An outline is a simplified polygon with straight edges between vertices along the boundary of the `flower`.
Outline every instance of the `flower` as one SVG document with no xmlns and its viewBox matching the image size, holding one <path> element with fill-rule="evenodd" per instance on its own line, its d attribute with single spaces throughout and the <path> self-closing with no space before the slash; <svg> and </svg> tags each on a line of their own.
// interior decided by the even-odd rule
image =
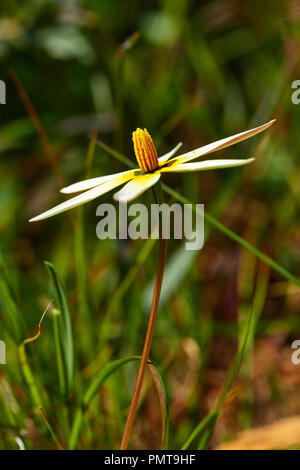
<svg viewBox="0 0 300 470">
<path fill-rule="evenodd" d="M 276 121 L 274 120 L 255 128 L 215 142 L 176 157 L 172 158 L 181 145 L 180 143 L 168 153 L 158 158 L 156 150 L 150 135 L 146 130 L 138 129 L 133 132 L 133 142 L 135 155 L 140 168 L 110 175 L 93 178 L 73 184 L 62 189 L 61 192 L 67 194 L 85 191 L 81 194 L 31 219 L 30 222 L 37 221 L 50 217 L 85 203 L 99 197 L 125 183 L 126 183 L 121 190 L 114 194 L 115 201 L 126 203 L 136 198 L 159 181 L 161 174 L 165 173 L 198 171 L 240 166 L 253 162 L 255 158 L 241 159 L 230 159 L 208 160 L 197 162 L 187 163 L 205 155 L 224 148 L 249 138 L 265 130 Z"/>
</svg>

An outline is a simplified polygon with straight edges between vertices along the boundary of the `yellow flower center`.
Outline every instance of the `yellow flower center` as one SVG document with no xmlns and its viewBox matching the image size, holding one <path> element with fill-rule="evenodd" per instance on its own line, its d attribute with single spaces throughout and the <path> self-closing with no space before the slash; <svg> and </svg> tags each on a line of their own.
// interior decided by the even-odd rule
<svg viewBox="0 0 300 470">
<path fill-rule="evenodd" d="M 143 130 L 138 128 L 133 132 L 132 137 L 134 146 L 134 150 L 137 161 L 141 170 L 146 173 L 151 172 L 159 168 L 159 163 L 156 150 L 150 135 L 146 129 Z"/>
</svg>

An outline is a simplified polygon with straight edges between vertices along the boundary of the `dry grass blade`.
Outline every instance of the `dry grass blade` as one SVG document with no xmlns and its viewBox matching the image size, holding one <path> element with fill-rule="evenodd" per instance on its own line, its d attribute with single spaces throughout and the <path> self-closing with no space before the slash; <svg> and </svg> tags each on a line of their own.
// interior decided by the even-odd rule
<svg viewBox="0 0 300 470">
<path fill-rule="evenodd" d="M 46 314 L 53 302 L 53 300 L 51 300 L 44 311 L 42 316 L 38 325 L 38 330 L 36 334 L 32 337 L 27 338 L 24 340 L 23 340 L 21 344 L 24 345 L 34 341 L 40 336 L 41 332 L 41 328 L 43 320 Z"/>
<path fill-rule="evenodd" d="M 63 187 L 64 183 L 64 178 L 59 165 L 56 155 L 48 137 L 41 122 L 37 112 L 31 101 L 29 96 L 21 82 L 16 73 L 13 69 L 9 69 L 9 72 L 12 79 L 19 95 L 34 125 L 39 136 L 47 156 L 55 174 L 59 182 Z"/>
<path fill-rule="evenodd" d="M 161 451 L 162 450 L 166 449 L 168 444 L 168 408 L 167 403 L 166 392 L 160 375 L 158 371 L 152 363 L 148 361 L 148 366 L 154 380 L 159 399 L 160 403 L 162 419 L 161 447 Z"/>
<path fill-rule="evenodd" d="M 24 376 L 30 391 L 34 405 L 38 408 L 40 408 L 42 401 L 39 390 L 36 383 L 35 379 L 29 364 L 27 360 L 27 357 L 25 349 L 25 345 L 36 340 L 40 336 L 41 332 L 41 327 L 43 320 L 53 301 L 51 300 L 44 311 L 38 326 L 38 331 L 34 336 L 27 338 L 23 340 L 19 347 L 19 354 L 20 364 L 23 371 Z"/>
</svg>

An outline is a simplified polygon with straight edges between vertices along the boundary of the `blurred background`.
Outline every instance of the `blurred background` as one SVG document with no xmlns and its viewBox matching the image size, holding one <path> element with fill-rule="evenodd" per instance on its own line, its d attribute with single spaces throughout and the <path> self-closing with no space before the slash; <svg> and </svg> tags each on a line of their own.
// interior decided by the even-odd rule
<svg viewBox="0 0 300 470">
<path fill-rule="evenodd" d="M 97 240 L 96 233 L 98 199 L 83 207 L 31 225 L 27 220 L 64 200 L 58 189 L 81 179 L 126 170 L 123 155 L 134 161 L 131 134 L 137 127 L 148 128 L 161 155 L 181 141 L 185 152 L 276 118 L 277 122 L 264 134 L 218 153 L 214 158 L 256 158 L 255 164 L 242 168 L 173 175 L 163 181 L 194 203 L 204 203 L 206 212 L 275 260 L 296 278 L 300 273 L 300 235 L 299 212 L 300 190 L 300 105 L 292 104 L 292 82 L 300 78 L 300 0 L 203 1 L 183 0 L 148 1 L 82 0 L 2 0 L 0 8 L 0 79 L 6 84 L 6 104 L 0 104 L 0 339 L 6 343 L 6 364 L 0 365 L 0 449 L 51 449 L 73 447 L 80 449 L 118 449 L 137 372 L 137 361 L 119 365 L 111 376 L 106 369 L 118 359 L 141 354 L 156 267 L 157 243 L 141 240 Z M 246 249 L 206 221 L 206 244 L 200 252 L 185 251 L 183 242 L 170 240 L 166 272 L 151 358 L 165 386 L 165 397 L 158 379 L 159 398 L 150 373 L 147 377 L 129 448 L 142 449 L 160 448 L 163 428 L 169 423 L 169 449 L 180 449 L 215 406 L 228 377 L 230 383 L 221 407 L 188 445 L 192 448 L 241 447 L 245 429 L 250 435 L 245 448 L 300 448 L 300 365 L 293 364 L 291 343 L 300 338 L 299 287 L 264 264 Z M 43 312 L 52 297 L 54 302 L 45 316 L 40 337 L 28 345 L 22 341 L 35 335 Z M 243 356 L 239 349 L 250 314 L 254 318 Z M 95 385 L 92 399 L 82 408 L 90 383 Z M 97 126 L 99 137 L 94 149 L 91 134 Z M 101 198 L 101 202 L 112 202 L 111 192 Z"/>
</svg>

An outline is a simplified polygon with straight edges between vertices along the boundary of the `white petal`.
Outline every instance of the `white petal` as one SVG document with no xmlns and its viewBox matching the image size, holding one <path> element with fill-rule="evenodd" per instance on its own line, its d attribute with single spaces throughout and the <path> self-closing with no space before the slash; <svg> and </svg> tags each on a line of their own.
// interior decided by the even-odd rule
<svg viewBox="0 0 300 470">
<path fill-rule="evenodd" d="M 184 163 L 197 158 L 204 155 L 227 147 L 247 139 L 265 130 L 273 124 L 277 120 L 273 120 L 261 126 L 255 128 L 235 135 L 230 137 L 225 138 L 204 146 L 192 151 L 174 158 L 174 159 L 170 161 L 176 161 L 179 163 Z"/>
<path fill-rule="evenodd" d="M 123 174 L 118 176 L 117 177 L 83 193 L 67 201 L 62 203 L 55 207 L 29 220 L 29 222 L 38 221 L 55 215 L 85 203 L 98 197 L 117 187 L 135 177 L 130 173 Z"/>
<path fill-rule="evenodd" d="M 161 169 L 162 172 L 186 172 L 206 170 L 222 168 L 225 168 L 241 166 L 248 164 L 254 161 L 254 158 L 250 158 L 248 159 L 230 159 L 208 160 L 199 162 L 180 164 L 173 164 L 172 166 Z"/>
<path fill-rule="evenodd" d="M 138 176 L 128 183 L 119 191 L 113 196 L 116 201 L 125 203 L 130 201 L 136 198 L 140 195 L 145 191 L 154 185 L 160 178 L 160 173 L 150 173 Z"/>
<path fill-rule="evenodd" d="M 170 159 L 177 151 L 182 145 L 182 142 L 180 142 L 169 152 L 158 158 L 158 159 L 160 163 L 164 163 Z"/>
<path fill-rule="evenodd" d="M 115 179 L 115 177 L 128 173 L 137 171 L 139 170 L 129 170 L 127 171 L 118 173 L 111 175 L 107 175 L 93 178 L 81 181 L 70 185 L 61 189 L 60 192 L 67 194 L 74 193 L 87 190 L 95 187 L 108 181 Z"/>
</svg>

